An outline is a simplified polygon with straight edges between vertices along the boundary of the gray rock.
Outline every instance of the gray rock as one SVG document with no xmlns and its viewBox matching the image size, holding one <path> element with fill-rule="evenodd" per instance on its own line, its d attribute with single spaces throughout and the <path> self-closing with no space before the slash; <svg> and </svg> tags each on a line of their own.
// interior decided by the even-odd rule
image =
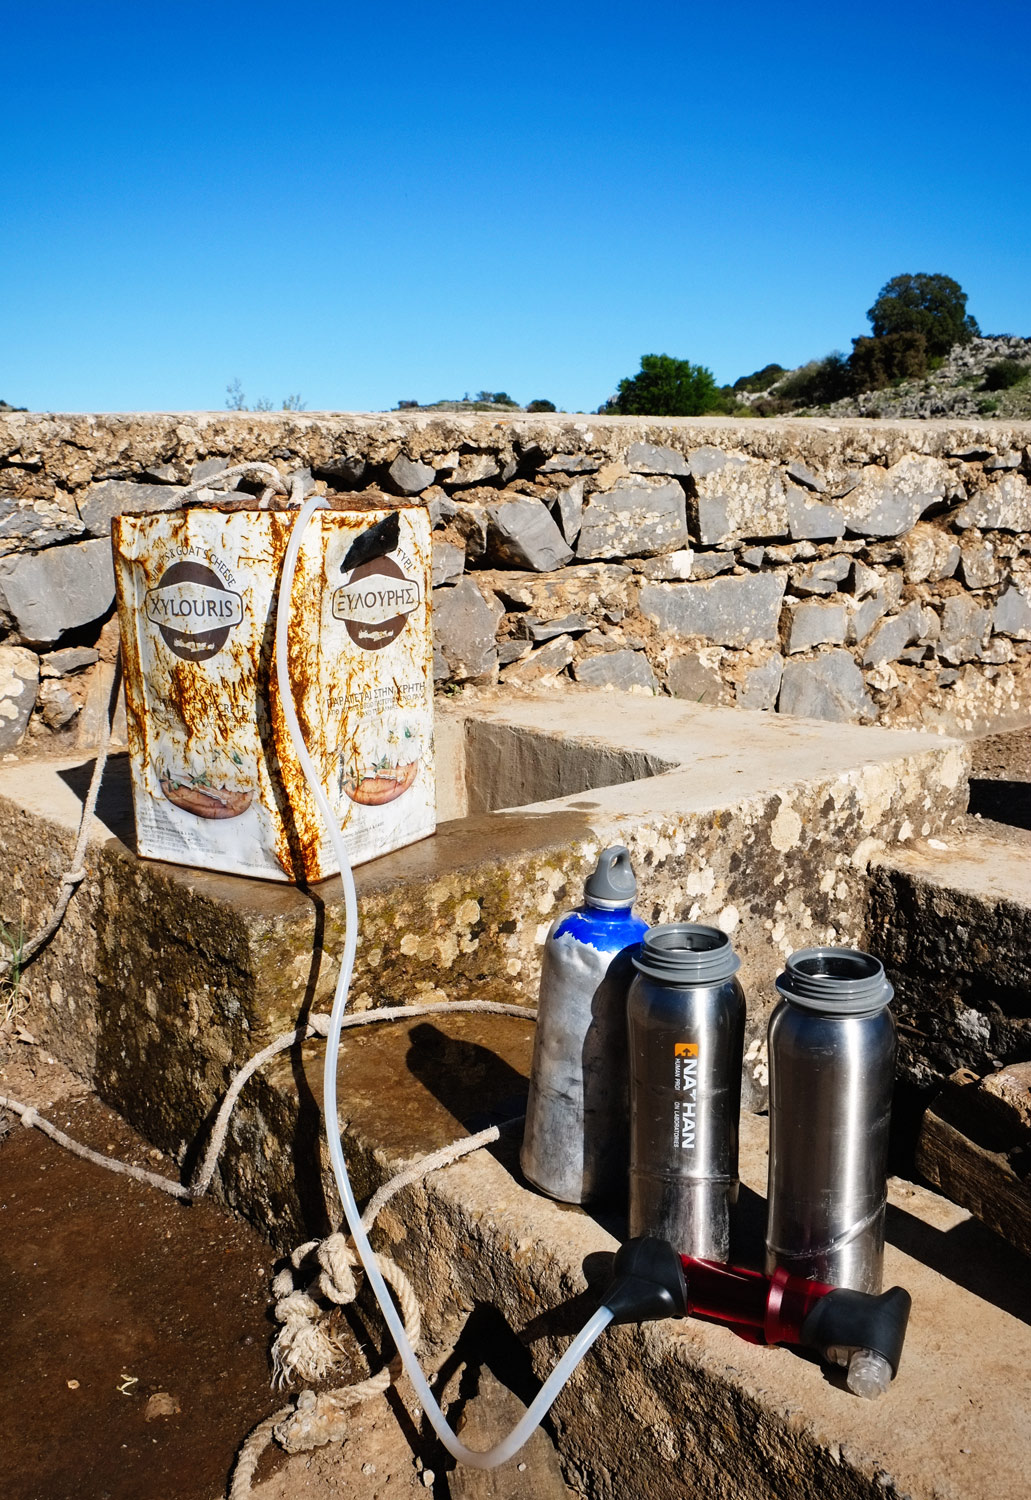
<svg viewBox="0 0 1031 1500">
<path fill-rule="evenodd" d="M 480 678 L 491 673 L 497 662 L 496 630 L 504 611 L 498 601 L 488 602 L 472 580 L 466 575 L 456 585 L 433 591 L 433 625 L 435 646 L 440 652 L 447 670 L 446 675 L 458 681 Z"/>
<path fill-rule="evenodd" d="M 612 490 L 593 493 L 584 509 L 576 550 L 579 559 L 607 559 L 630 556 L 648 557 L 678 550 L 688 541 L 684 489 L 675 481 L 650 483 L 644 477 L 619 479 Z"/>
<path fill-rule="evenodd" d="M 938 687 L 948 687 L 954 685 L 959 679 L 960 675 L 958 671 L 954 669 L 945 669 L 938 673 L 936 681 Z"/>
<path fill-rule="evenodd" d="M 16 542 L 21 541 L 36 547 L 51 546 L 84 534 L 86 529 L 77 516 L 70 515 L 53 505 L 44 506 L 39 502 L 20 500 L 14 497 L 0 496 L 0 544 L 6 541 Z"/>
<path fill-rule="evenodd" d="M 742 565 L 756 570 L 762 566 L 765 558 L 766 550 L 763 546 L 755 546 L 744 549 L 740 555 L 740 561 Z"/>
<path fill-rule="evenodd" d="M 302 500 L 306 499 L 318 488 L 310 466 L 304 466 L 289 472 L 286 477 L 292 489 L 294 481 L 299 479 L 301 486 L 301 494 Z"/>
<path fill-rule="evenodd" d="M 114 575 L 110 544 L 102 539 L 50 548 L 38 554 L 23 554 L 0 560 L 0 615 L 6 615 L 26 645 L 51 646 L 66 632 L 94 622 L 106 614 L 114 602 Z"/>
<path fill-rule="evenodd" d="M 886 470 L 874 465 L 868 466 L 857 485 L 846 498 L 843 508 L 848 528 L 855 534 L 888 537 L 898 537 L 909 531 L 928 508 L 944 498 L 949 477 L 948 468 L 942 460 L 919 455 L 908 455 Z"/>
<path fill-rule="evenodd" d="M 582 659 L 573 666 L 573 674 L 576 681 L 593 687 L 626 690 L 632 687 L 643 687 L 655 693 L 658 689 L 658 682 L 644 652 L 629 650 L 618 650 L 611 652 L 602 652 Z"/>
<path fill-rule="evenodd" d="M 1000 581 L 1003 571 L 991 542 L 985 539 L 966 540 L 960 551 L 960 566 L 963 580 L 967 587 L 976 590 L 987 588 Z"/>
<path fill-rule="evenodd" d="M 773 654 L 758 666 L 745 668 L 736 692 L 736 705 L 741 708 L 757 711 L 772 711 L 775 707 L 782 680 L 785 659 L 778 654 Z"/>
<path fill-rule="evenodd" d="M 735 566 L 734 554 L 720 551 L 701 553 L 696 551 L 693 555 L 690 576 L 694 579 L 705 580 L 729 571 Z M 684 555 L 678 552 L 676 556 Z"/>
<path fill-rule="evenodd" d="M 710 582 L 672 584 L 650 583 L 642 586 L 639 606 L 641 613 L 660 629 L 681 637 L 699 637 L 716 644 L 742 647 L 753 641 L 776 642 L 780 608 L 785 586 L 784 575 L 754 574 L 728 578 L 717 578 Z"/>
<path fill-rule="evenodd" d="M 166 484 L 175 485 L 181 483 L 180 472 L 175 465 L 168 463 L 151 465 L 143 469 L 141 476 L 144 481 L 159 484 Z"/>
<path fill-rule="evenodd" d="M 81 647 L 68 647 L 42 656 L 40 667 L 40 675 L 44 678 L 57 678 L 74 675 L 93 665 L 100 659 L 99 652 L 95 648 Z"/>
<path fill-rule="evenodd" d="M 953 521 L 955 526 L 962 529 L 970 527 L 1021 532 L 1031 530 L 1031 487 L 1020 473 L 1009 472 L 980 491 L 954 514 Z"/>
<path fill-rule="evenodd" d="M 55 731 L 65 727 L 80 712 L 81 704 L 58 681 L 49 680 L 42 683 L 38 691 L 37 703 L 41 716 L 47 727 Z"/>
<path fill-rule="evenodd" d="M 946 599 L 941 616 L 941 634 L 937 655 L 954 666 L 964 661 L 976 660 L 980 655 L 984 638 L 991 626 L 993 612 L 965 594 Z"/>
<path fill-rule="evenodd" d="M 451 487 L 469 487 L 483 483 L 499 476 L 501 470 L 496 458 L 489 454 L 464 454 L 460 457 L 457 469 L 453 470 L 447 481 Z"/>
<path fill-rule="evenodd" d="M 468 503 L 463 503 L 458 506 L 453 517 L 454 529 L 464 542 L 467 562 L 476 562 L 484 556 L 486 551 L 489 522 L 486 506 Z"/>
<path fill-rule="evenodd" d="M 506 684 L 518 683 L 526 685 L 550 677 L 554 677 L 565 671 L 573 660 L 573 640 L 567 634 L 553 639 L 536 649 L 528 656 L 507 667 L 501 676 L 501 681 Z"/>
<path fill-rule="evenodd" d="M 539 644 L 563 634 L 580 634 L 591 630 L 591 620 L 584 615 L 576 614 L 569 614 L 557 620 L 541 620 L 533 616 L 522 616 L 516 623 L 516 634 Z"/>
<path fill-rule="evenodd" d="M 788 535 L 788 518 L 786 494 L 780 472 L 764 461 L 724 457 L 724 463 L 699 474 L 695 468 L 695 455 L 691 455 L 693 494 L 689 512 L 692 526 L 701 545 L 711 546 L 747 540 L 774 539 Z"/>
<path fill-rule="evenodd" d="M 366 461 L 362 456 L 345 454 L 333 457 L 322 463 L 315 466 L 315 474 L 332 484 L 334 488 L 347 490 L 360 487 L 364 478 L 367 467 Z"/>
<path fill-rule="evenodd" d="M 827 595 L 835 593 L 852 571 L 852 559 L 846 556 L 836 555 L 791 570 L 790 575 L 792 592 L 807 595 Z"/>
<path fill-rule="evenodd" d="M 26 731 L 36 700 L 39 681 L 39 667 L 37 658 L 33 652 L 21 647 L 0 645 L 0 753 L 15 750 Z"/>
<path fill-rule="evenodd" d="M 805 488 L 823 494 L 827 489 L 826 482 L 800 461 L 794 461 L 787 466 L 786 472 L 788 477 Z"/>
<path fill-rule="evenodd" d="M 917 642 L 924 632 L 924 610 L 918 602 L 914 602 L 896 615 L 883 619 L 871 635 L 863 655 L 863 665 L 869 667 L 883 663 L 898 660 L 903 650 Z"/>
<path fill-rule="evenodd" d="M 641 577 L 657 581 L 684 581 L 696 575 L 694 569 L 696 554 L 689 548 L 680 550 L 650 559 L 641 567 Z M 726 564 L 728 568 L 733 565 L 733 557 L 727 557 Z M 703 569 L 702 576 L 712 576 Z M 717 572 L 726 570 L 722 567 L 714 570 Z"/>
<path fill-rule="evenodd" d="M 786 605 L 787 623 L 787 653 L 793 654 L 809 650 L 820 644 L 844 644 L 849 629 L 845 602 L 835 603 L 812 600 L 790 602 Z"/>
<path fill-rule="evenodd" d="M 846 524 L 843 511 L 835 506 L 812 502 L 801 489 L 790 483 L 786 488 L 787 531 L 793 539 L 838 539 L 844 534 Z"/>
<path fill-rule="evenodd" d="M 899 539 L 898 549 L 903 565 L 904 578 L 908 582 L 939 581 L 954 574 L 959 563 L 960 555 L 958 545 L 948 533 L 929 523 L 919 522 L 906 535 Z"/>
<path fill-rule="evenodd" d="M 565 540 L 570 547 L 574 545 L 580 533 L 584 499 L 584 484 L 582 479 L 575 481 L 569 486 L 559 490 L 551 504 L 552 514 Z"/>
<path fill-rule="evenodd" d="M 993 616 L 993 629 L 1001 634 L 1024 640 L 1031 639 L 1031 595 L 1019 586 L 1011 586 L 1001 594 L 995 606 Z"/>
<path fill-rule="evenodd" d="M 488 526 L 487 555 L 491 562 L 542 572 L 553 572 L 561 568 L 574 556 L 547 508 L 541 501 L 526 496 L 487 507 Z"/>
<path fill-rule="evenodd" d="M 454 581 L 463 574 L 465 565 L 465 553 L 463 549 L 434 536 L 432 543 L 432 586 L 436 588 Z"/>
<path fill-rule="evenodd" d="M 711 445 L 703 445 L 688 454 L 688 462 L 691 475 L 698 479 L 718 471 L 727 465 L 738 466 L 745 464 L 747 460 L 737 456 L 732 456 L 720 449 Z"/>
<path fill-rule="evenodd" d="M 714 651 L 702 655 L 692 652 L 676 656 L 671 660 L 666 674 L 667 684 L 671 693 L 675 697 L 710 706 L 729 705 L 732 700 L 731 689 L 721 675 L 718 666 L 705 657 L 718 655 Z"/>
<path fill-rule="evenodd" d="M 792 563 L 797 561 L 815 559 L 818 555 L 818 550 L 812 541 L 804 540 L 787 544 L 766 546 L 765 551 L 765 560 L 768 565 L 775 566 Z"/>
<path fill-rule="evenodd" d="M 191 469 L 190 485 L 199 485 L 214 478 L 230 467 L 230 461 L 226 458 L 213 457 L 200 462 Z"/>
<path fill-rule="evenodd" d="M 983 465 L 986 472 L 993 472 L 1014 470 L 1020 467 L 1022 460 L 1021 451 L 1012 449 L 988 458 Z"/>
<path fill-rule="evenodd" d="M 548 458 L 540 467 L 540 473 L 553 473 L 560 472 L 578 474 L 583 474 L 596 472 L 600 466 L 598 460 L 591 458 L 584 454 L 558 453 Z"/>
<path fill-rule="evenodd" d="M 876 706 L 866 690 L 862 673 L 850 653 L 843 649 L 823 653 L 808 661 L 787 661 L 784 666 L 778 707 L 781 714 L 840 722 L 870 721 L 876 717 Z"/>
<path fill-rule="evenodd" d="M 628 456 L 627 465 L 632 472 L 668 476 L 688 476 L 692 471 L 683 454 L 668 447 L 655 445 L 648 443 L 636 443 L 631 445 Z"/>
<path fill-rule="evenodd" d="M 498 643 L 498 662 L 500 668 L 529 656 L 533 648 L 530 640 L 509 638 Z"/>
<path fill-rule="evenodd" d="M 1004 665 L 1016 659 L 1017 654 L 1016 650 L 1011 642 L 1001 637 L 994 637 L 981 652 L 980 660 L 983 664 L 992 665 Z"/>
<path fill-rule="evenodd" d="M 435 529 L 448 523 L 457 514 L 457 505 L 443 490 L 437 487 L 432 487 L 430 493 L 424 497 L 430 518 L 431 528 Z"/>
<path fill-rule="evenodd" d="M 437 473 L 430 465 L 398 455 L 387 469 L 386 486 L 394 493 L 406 496 L 418 494 L 434 483 Z"/>
<path fill-rule="evenodd" d="M 187 488 L 165 484 L 145 484 L 119 480 L 109 480 L 91 487 L 84 500 L 79 503 L 79 512 L 87 530 L 93 536 L 110 536 L 112 518 L 122 514 L 147 513 L 169 510 L 177 507 Z M 223 460 L 220 468 L 228 467 Z"/>
<path fill-rule="evenodd" d="M 949 450 L 948 457 L 967 462 L 983 461 L 991 457 L 991 451 L 982 447 L 971 446 L 961 450 Z"/>
<path fill-rule="evenodd" d="M 853 561 L 851 588 L 856 599 L 862 599 L 883 589 L 883 576 L 874 569 L 857 559 Z"/>
<path fill-rule="evenodd" d="M 586 564 L 570 566 L 553 575 L 494 571 L 481 575 L 481 580 L 512 610 L 528 610 L 541 619 L 557 619 L 574 612 L 596 619 L 600 616 L 614 623 L 623 617 L 628 601 L 629 585 L 633 576 L 629 568 L 614 564 Z"/>
</svg>

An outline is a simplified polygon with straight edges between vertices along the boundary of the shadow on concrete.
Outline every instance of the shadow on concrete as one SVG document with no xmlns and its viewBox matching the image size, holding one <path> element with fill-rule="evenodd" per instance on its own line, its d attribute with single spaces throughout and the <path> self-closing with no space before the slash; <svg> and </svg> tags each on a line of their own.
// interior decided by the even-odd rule
<svg viewBox="0 0 1031 1500">
<path fill-rule="evenodd" d="M 978 1221 L 972 1218 L 945 1230 L 930 1225 L 903 1209 L 889 1203 L 886 1220 L 886 1238 L 891 1244 L 949 1280 L 1024 1322 L 1031 1324 L 1031 1282 L 1027 1259 Z"/>
</svg>

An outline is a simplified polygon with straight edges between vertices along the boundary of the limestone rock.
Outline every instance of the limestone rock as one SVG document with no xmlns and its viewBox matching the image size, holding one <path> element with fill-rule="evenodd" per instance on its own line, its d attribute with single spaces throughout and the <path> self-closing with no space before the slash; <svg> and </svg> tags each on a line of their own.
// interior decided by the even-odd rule
<svg viewBox="0 0 1031 1500">
<path fill-rule="evenodd" d="M 778 654 L 774 654 L 758 665 L 746 667 L 743 671 L 737 687 L 735 700 L 737 707 L 758 711 L 771 711 L 775 708 L 783 674 L 784 658 Z"/>
<path fill-rule="evenodd" d="M 1000 581 L 1003 571 L 991 541 L 983 538 L 967 540 L 960 550 L 960 566 L 964 583 L 971 589 L 978 590 L 993 586 Z"/>
<path fill-rule="evenodd" d="M 641 569 L 641 576 L 654 581 L 685 581 L 693 576 L 695 555 L 689 548 L 681 550 L 648 560 Z M 728 568 L 733 565 L 733 558 L 727 555 L 724 566 Z M 715 571 L 724 571 L 722 567 Z"/>
<path fill-rule="evenodd" d="M 145 466 L 141 472 L 141 476 L 144 481 L 157 484 L 179 485 L 183 483 L 184 474 L 172 463 L 156 463 Z"/>
<path fill-rule="evenodd" d="M 941 636 L 937 655 L 954 666 L 965 661 L 975 660 L 979 656 L 984 638 L 991 626 L 992 611 L 967 595 L 958 595 L 948 598 L 945 602 L 941 618 Z"/>
<path fill-rule="evenodd" d="M 898 537 L 909 531 L 929 507 L 944 498 L 949 477 L 947 466 L 942 460 L 913 454 L 904 457 L 886 470 L 874 465 L 867 466 L 857 485 L 844 500 L 843 508 L 848 528 L 854 533 L 886 537 Z"/>
<path fill-rule="evenodd" d="M 584 499 L 584 482 L 580 478 L 567 487 L 560 489 L 551 504 L 552 514 L 565 540 L 570 547 L 574 546 L 581 528 Z"/>
<path fill-rule="evenodd" d="M 788 661 L 784 665 L 778 712 L 783 714 L 841 722 L 855 722 L 876 718 L 876 708 L 865 687 L 862 673 L 849 652 L 843 649 L 823 653 L 810 660 Z"/>
<path fill-rule="evenodd" d="M 706 444 L 694 449 L 688 456 L 690 472 L 697 479 L 715 473 L 726 466 L 740 466 L 748 461 L 739 456 L 728 454 L 720 448 Z"/>
<path fill-rule="evenodd" d="M 463 549 L 434 535 L 432 547 L 432 586 L 436 588 L 444 584 L 452 582 L 463 574 L 465 563 L 465 553 Z"/>
<path fill-rule="evenodd" d="M 918 641 L 924 633 L 924 608 L 915 601 L 897 614 L 881 621 L 871 635 L 863 656 L 863 665 L 869 667 L 892 661 L 898 660 L 903 650 Z"/>
<path fill-rule="evenodd" d="M 919 522 L 898 542 L 903 565 L 904 578 L 908 582 L 939 581 L 954 574 L 959 562 L 960 554 L 958 545 L 948 534 L 930 523 Z"/>
<path fill-rule="evenodd" d="M 447 482 L 451 487 L 463 487 L 481 484 L 498 476 L 501 470 L 497 460 L 489 454 L 462 454 L 457 467 L 448 477 Z"/>
<path fill-rule="evenodd" d="M 797 484 L 818 493 L 824 493 L 827 487 L 825 482 L 801 461 L 795 460 L 786 467 L 786 475 Z"/>
<path fill-rule="evenodd" d="M 731 570 L 735 566 L 733 553 L 718 551 L 712 551 L 703 553 L 695 552 L 693 556 L 690 576 L 694 579 L 705 580 Z M 683 553 L 678 553 L 674 556 L 682 557 Z"/>
<path fill-rule="evenodd" d="M 38 554 L 23 554 L 0 560 L 0 614 L 8 617 L 25 644 L 41 646 L 53 644 L 64 633 L 100 619 L 112 606 L 114 599 L 114 575 L 110 544 L 102 539 L 50 548 Z"/>
<path fill-rule="evenodd" d="M 458 508 L 456 503 L 451 499 L 443 489 L 438 486 L 431 486 L 422 496 L 423 501 L 426 505 L 429 513 L 431 526 L 434 530 L 449 523 L 455 517 Z"/>
<path fill-rule="evenodd" d="M 786 650 L 790 654 L 806 651 L 819 644 L 844 644 L 847 634 L 847 613 L 845 602 L 836 603 L 812 600 L 790 602 L 786 605 L 787 621 L 787 637 Z"/>
<path fill-rule="evenodd" d="M 621 565 L 596 563 L 570 566 L 551 576 L 542 576 L 531 573 L 482 572 L 479 576 L 481 583 L 493 590 L 509 609 L 527 609 L 540 619 L 555 619 L 570 613 L 580 613 L 593 618 L 622 616 L 628 604 L 629 585 L 633 575 L 629 569 Z"/>
<path fill-rule="evenodd" d="M 100 658 L 100 652 L 94 648 L 80 647 L 70 647 L 43 655 L 40 665 L 40 675 L 44 678 L 57 678 L 74 675 L 95 664 Z"/>
<path fill-rule="evenodd" d="M 644 476 L 617 480 L 614 489 L 593 493 L 585 507 L 576 549 L 578 557 L 584 559 L 606 559 L 630 556 L 648 557 L 678 550 L 688 541 L 684 489 L 676 482 L 651 482 Z"/>
<path fill-rule="evenodd" d="M 813 502 L 797 485 L 789 484 L 785 489 L 788 534 L 795 539 L 836 539 L 841 537 L 845 530 L 845 514 L 836 506 Z"/>
<path fill-rule="evenodd" d="M 522 615 L 516 620 L 515 634 L 519 637 L 530 640 L 535 644 L 539 644 L 563 634 L 582 634 L 591 630 L 591 620 L 582 614 L 570 614 L 556 620 L 540 620 L 530 615 Z"/>
<path fill-rule="evenodd" d="M 24 735 L 36 701 L 39 682 L 39 667 L 37 658 L 32 651 L 16 646 L 0 646 L 0 753 L 14 750 Z"/>
<path fill-rule="evenodd" d="M 540 501 L 525 496 L 487 507 L 488 527 L 486 556 L 494 564 L 500 563 L 544 573 L 557 571 L 574 557 L 546 506 Z"/>
<path fill-rule="evenodd" d="M 762 461 L 725 457 L 725 461 L 716 468 L 706 467 L 706 472 L 699 474 L 692 454 L 693 495 L 689 514 L 692 527 L 702 545 L 711 546 L 748 539 L 774 539 L 788 535 L 787 498 L 781 474 L 771 465 Z"/>
<path fill-rule="evenodd" d="M 80 712 L 81 705 L 59 681 L 47 680 L 40 685 L 37 701 L 41 716 L 49 729 L 56 730 L 64 727 Z"/>
<path fill-rule="evenodd" d="M 400 453 L 389 466 L 385 483 L 387 488 L 393 493 L 405 496 L 416 495 L 434 483 L 437 473 L 430 465 L 409 459 Z"/>
<path fill-rule="evenodd" d="M 635 473 L 671 476 L 688 476 L 691 470 L 683 454 L 671 448 L 647 443 L 635 443 L 630 446 L 627 462 L 628 468 Z"/>
<path fill-rule="evenodd" d="M 877 576 L 878 584 L 874 591 L 850 605 L 850 624 L 848 638 L 849 643 L 862 644 L 881 618 L 898 604 L 902 590 L 902 577 L 895 572 Z"/>
<path fill-rule="evenodd" d="M 313 471 L 317 476 L 326 480 L 336 489 L 350 490 L 359 488 L 362 484 L 366 473 L 367 465 L 365 458 L 357 454 L 343 454 L 334 456 L 313 465 Z"/>
<path fill-rule="evenodd" d="M 985 472 L 991 472 L 1006 471 L 1019 469 L 1022 461 L 1022 453 L 1014 448 L 987 458 L 984 464 Z"/>
<path fill-rule="evenodd" d="M 516 683 L 527 684 L 558 675 L 566 669 L 573 659 L 573 639 L 566 634 L 554 638 L 532 652 L 529 656 L 506 667 L 501 675 L 501 681 L 507 684 Z"/>
<path fill-rule="evenodd" d="M 160 511 L 176 508 L 180 503 L 185 487 L 163 484 L 148 484 L 117 480 L 110 480 L 92 486 L 84 500 L 79 503 L 79 512 L 87 530 L 92 536 L 110 537 L 112 518 L 122 514 Z M 222 470 L 227 466 L 224 461 L 220 461 Z"/>
<path fill-rule="evenodd" d="M 496 602 L 490 604 L 470 577 L 465 576 L 454 586 L 435 590 L 433 597 L 433 624 L 435 645 L 441 654 L 451 677 L 460 681 L 478 678 L 489 674 L 497 664 L 496 630 L 502 614 L 501 606 Z"/>
<path fill-rule="evenodd" d="M 70 515 L 51 502 L 33 501 L 0 494 L 0 551 L 11 551 L 20 544 L 35 547 L 43 547 L 57 544 L 82 535 L 86 529 L 77 516 Z"/>
<path fill-rule="evenodd" d="M 848 577 L 852 570 L 852 559 L 846 556 L 837 555 L 791 569 L 790 575 L 792 592 L 802 595 L 827 595 L 835 593 Z"/>
<path fill-rule="evenodd" d="M 451 522 L 453 534 L 463 541 L 467 562 L 475 562 L 481 559 L 486 552 L 489 521 L 487 507 L 483 505 L 463 502 L 457 508 Z"/>
<path fill-rule="evenodd" d="M 658 685 L 652 668 L 643 652 L 631 650 L 606 651 L 583 658 L 574 665 L 573 672 L 576 681 L 595 687 L 627 690 L 634 687 L 644 688 L 656 693 Z"/>
<path fill-rule="evenodd" d="M 581 453 L 555 453 L 540 465 L 540 472 L 545 474 L 558 472 L 578 474 L 593 473 L 599 469 L 599 461 Z"/>
<path fill-rule="evenodd" d="M 1017 532 L 1031 531 L 1031 487 L 1022 474 L 1008 472 L 982 490 L 956 512 L 952 520 L 955 526 L 962 529 L 970 527 Z"/>
<path fill-rule="evenodd" d="M 199 485 L 214 478 L 230 467 L 230 461 L 223 457 L 213 457 L 202 461 L 192 467 L 190 478 L 190 485 Z"/>
<path fill-rule="evenodd" d="M 666 675 L 667 684 L 671 693 L 675 697 L 711 706 L 729 704 L 732 700 L 732 694 L 719 669 L 720 652 L 712 649 L 678 655 L 671 660 Z"/>
<path fill-rule="evenodd" d="M 994 608 L 993 621 L 993 629 L 999 633 L 1023 640 L 1031 640 L 1031 591 L 1012 585 L 1001 594 Z"/>
<path fill-rule="evenodd" d="M 710 582 L 674 584 L 649 583 L 642 587 L 639 606 L 642 614 L 662 630 L 681 637 L 700 637 L 716 644 L 741 647 L 753 641 L 776 641 L 780 608 L 785 586 L 784 575 L 752 574 L 729 578 L 718 578 Z"/>
</svg>

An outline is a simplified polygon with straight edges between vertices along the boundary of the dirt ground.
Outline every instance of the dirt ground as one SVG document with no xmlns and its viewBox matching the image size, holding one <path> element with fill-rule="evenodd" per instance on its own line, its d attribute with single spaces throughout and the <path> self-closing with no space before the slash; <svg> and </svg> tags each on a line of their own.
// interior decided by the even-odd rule
<svg viewBox="0 0 1031 1500">
<path fill-rule="evenodd" d="M 236 1451 L 248 1432 L 289 1399 L 270 1388 L 270 1283 L 276 1256 L 258 1234 L 210 1200 L 186 1206 L 154 1190 L 76 1158 L 8 1112 L 0 1112 L 0 1298 L 6 1325 L 0 1373 L 0 1449 L 4 1500 L 213 1500 L 224 1494 Z M 494 1477 L 467 1470 L 456 1476 L 449 1456 L 425 1426 L 406 1380 L 355 1411 L 352 1435 L 342 1444 L 290 1457 L 277 1448 L 266 1451 L 255 1475 L 254 1500 L 398 1500 L 406 1494 L 431 1494 L 438 1500 L 536 1500 L 565 1495 L 552 1446 L 544 1434 Z M 0 1092 L 32 1106 L 75 1139 L 104 1153 L 176 1178 L 175 1165 L 149 1147 L 16 1024 L 0 1042 Z M 508 1430 L 521 1410 L 511 1393 L 485 1385 L 466 1411 L 465 1440 L 484 1447 Z M 332 1384 L 361 1379 L 381 1362 L 358 1317 L 350 1364 Z"/>
</svg>

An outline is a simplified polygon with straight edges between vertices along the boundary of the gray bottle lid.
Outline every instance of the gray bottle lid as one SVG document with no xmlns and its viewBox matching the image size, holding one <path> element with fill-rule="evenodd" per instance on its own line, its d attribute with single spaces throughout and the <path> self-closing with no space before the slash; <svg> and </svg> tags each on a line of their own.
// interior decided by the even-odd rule
<svg viewBox="0 0 1031 1500">
<path fill-rule="evenodd" d="M 798 950 L 788 958 L 785 970 L 776 981 L 776 988 L 785 999 L 798 1006 L 830 1017 L 872 1015 L 887 1006 L 895 994 L 881 963 L 876 957 L 856 949 L 827 947 Z"/>
<path fill-rule="evenodd" d="M 632 905 L 637 893 L 637 883 L 632 867 L 628 849 L 620 844 L 608 847 L 601 852 L 595 869 L 585 884 L 585 899 L 591 905 L 602 908 L 615 909 Z"/>
<path fill-rule="evenodd" d="M 640 948 L 633 959 L 634 966 L 644 975 L 674 985 L 712 985 L 731 977 L 740 966 L 740 960 L 735 953 L 727 935 L 715 927 L 689 923 L 670 923 L 652 926 L 645 935 Z"/>
</svg>

